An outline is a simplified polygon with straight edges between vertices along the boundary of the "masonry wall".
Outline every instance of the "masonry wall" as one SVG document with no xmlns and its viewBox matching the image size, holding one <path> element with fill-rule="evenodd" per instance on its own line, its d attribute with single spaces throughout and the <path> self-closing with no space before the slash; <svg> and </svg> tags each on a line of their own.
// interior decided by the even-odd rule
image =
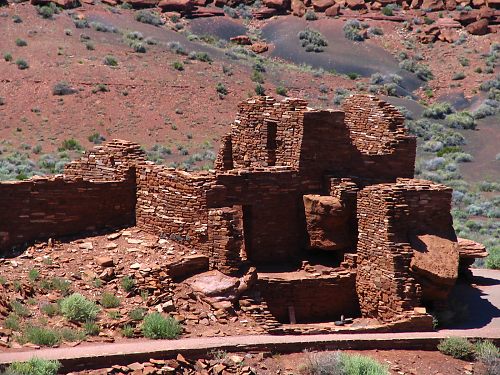
<svg viewBox="0 0 500 375">
<path fill-rule="evenodd" d="M 136 219 L 137 226 L 151 233 L 180 242 L 188 246 L 194 247 L 208 255 L 209 250 L 208 231 L 208 212 L 206 198 L 206 192 L 211 186 L 214 178 L 212 174 L 206 173 L 195 174 L 156 165 L 149 163 L 138 165 L 136 173 L 137 189 Z"/>
<path fill-rule="evenodd" d="M 296 322 L 301 323 L 340 320 L 341 316 L 350 317 L 359 317 L 359 307 L 355 290 L 355 273 L 346 270 L 338 272 L 332 275 L 327 275 L 311 278 L 305 275 L 287 278 L 287 273 L 279 274 L 259 274 L 258 288 L 272 315 L 281 323 L 289 323 L 289 307 L 292 307 L 295 314 Z"/>
<path fill-rule="evenodd" d="M 44 178 L 40 177 L 25 181 L 7 182 L 0 182 L 0 255 L 5 254 L 13 246 L 31 242 L 37 240 L 44 240 L 52 237 L 69 235 L 106 228 L 111 228 L 134 224 L 135 194 L 135 178 L 131 175 L 123 181 L 93 182 L 80 179 L 69 179 L 61 176 Z"/>
<path fill-rule="evenodd" d="M 436 233 L 450 237 L 454 236 L 450 215 L 451 189 L 439 184 L 421 180 L 398 179 L 395 184 L 372 185 L 359 192 L 357 201 L 358 229 L 357 274 L 356 287 L 363 316 L 378 318 L 383 321 L 395 321 L 409 313 L 421 304 L 422 289 L 410 270 L 410 263 L 413 256 L 413 250 L 409 243 L 411 234 Z"/>
</svg>

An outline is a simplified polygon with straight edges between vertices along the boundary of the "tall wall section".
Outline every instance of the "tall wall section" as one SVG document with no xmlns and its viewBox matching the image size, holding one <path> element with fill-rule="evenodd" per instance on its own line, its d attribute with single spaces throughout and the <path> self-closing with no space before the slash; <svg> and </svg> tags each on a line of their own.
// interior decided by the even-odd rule
<svg viewBox="0 0 500 375">
<path fill-rule="evenodd" d="M 446 236 L 450 239 L 454 236 L 450 214 L 451 190 L 445 186 L 422 180 L 399 179 L 393 184 L 382 184 L 369 186 L 359 192 L 357 204 L 358 226 L 357 276 L 356 287 L 363 316 L 372 317 L 388 322 L 400 319 L 406 315 L 411 314 L 414 308 L 420 306 L 422 301 L 422 288 L 411 268 L 414 251 L 410 243 L 412 234 L 438 233 L 440 237 Z"/>
</svg>

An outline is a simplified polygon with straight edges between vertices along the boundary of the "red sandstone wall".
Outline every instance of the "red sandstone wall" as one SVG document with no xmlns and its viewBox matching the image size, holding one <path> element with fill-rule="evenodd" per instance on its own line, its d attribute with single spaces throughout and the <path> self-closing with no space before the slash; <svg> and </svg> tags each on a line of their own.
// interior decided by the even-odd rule
<svg viewBox="0 0 500 375">
<path fill-rule="evenodd" d="M 60 176 L 48 178 L 35 178 L 27 181 L 7 182 L 0 183 L 0 254 L 5 253 L 10 247 L 40 239 L 75 234 L 86 231 L 134 224 L 135 189 L 134 180 L 131 176 L 124 181 L 106 182 L 92 182 L 79 179 L 66 179 Z"/>
<path fill-rule="evenodd" d="M 373 185 L 362 190 L 358 195 L 357 209 L 358 213 L 358 231 L 357 274 L 356 287 L 363 316 L 375 317 L 383 321 L 397 320 L 421 304 L 422 290 L 410 270 L 410 263 L 413 253 L 410 243 L 409 234 L 435 233 L 450 239 L 454 237 L 450 212 L 451 196 L 451 189 L 428 181 L 400 179 L 394 184 Z"/>
<path fill-rule="evenodd" d="M 268 274 L 259 275 L 258 288 L 270 311 L 275 318 L 282 323 L 289 323 L 289 306 L 293 306 L 297 323 L 303 323 L 340 320 L 341 315 L 348 317 L 354 317 L 359 316 L 359 307 L 355 290 L 355 274 L 345 270 L 331 276 L 322 276 L 312 279 L 307 277 L 287 279 L 285 274 L 278 274 L 274 277 Z"/>
</svg>

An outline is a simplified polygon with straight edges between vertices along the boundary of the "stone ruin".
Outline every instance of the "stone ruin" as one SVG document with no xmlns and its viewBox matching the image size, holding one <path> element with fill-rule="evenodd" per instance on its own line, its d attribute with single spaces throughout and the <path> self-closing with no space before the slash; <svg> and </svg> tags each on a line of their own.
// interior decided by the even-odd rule
<svg viewBox="0 0 500 375">
<path fill-rule="evenodd" d="M 247 311 L 261 311 L 257 316 L 270 328 L 285 324 L 340 321 L 344 317 L 372 318 L 392 330 L 432 330 L 432 319 L 424 307 L 445 301 L 461 271 L 466 272 L 475 257 L 484 256 L 471 241 L 458 242 L 452 225 L 450 188 L 428 181 L 413 179 L 417 141 L 403 126 L 404 118 L 393 106 L 373 96 L 355 95 L 347 99 L 341 110 L 319 110 L 308 108 L 305 100 L 289 98 L 279 102 L 270 97 L 255 97 L 242 102 L 228 134 L 223 137 L 214 170 L 194 172 L 183 171 L 149 163 L 139 145 L 116 139 L 94 148 L 81 159 L 68 164 L 63 175 L 0 183 L 0 255 L 7 255 L 12 248 L 38 240 L 135 225 L 147 232 L 176 241 L 203 254 L 208 274 L 217 277 L 247 275 L 248 287 L 238 293 L 234 302 Z"/>
</svg>

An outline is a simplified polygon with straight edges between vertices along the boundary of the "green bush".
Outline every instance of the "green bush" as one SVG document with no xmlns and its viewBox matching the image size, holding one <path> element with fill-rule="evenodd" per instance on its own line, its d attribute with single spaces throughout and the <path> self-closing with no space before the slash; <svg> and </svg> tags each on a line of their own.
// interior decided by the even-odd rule
<svg viewBox="0 0 500 375">
<path fill-rule="evenodd" d="M 423 117 L 431 118 L 436 119 L 443 119 L 454 111 L 453 107 L 448 103 L 447 102 L 444 102 L 440 103 L 436 103 L 429 106 L 422 113 Z"/>
<path fill-rule="evenodd" d="M 16 300 L 14 300 L 10 303 L 12 311 L 17 315 L 21 317 L 27 317 L 31 315 L 31 313 L 29 309 L 23 304 L 20 302 Z"/>
<path fill-rule="evenodd" d="M 55 315 L 59 314 L 60 310 L 59 305 L 55 303 L 46 303 L 48 304 L 43 304 L 40 308 L 41 312 L 48 316 L 55 316 Z"/>
<path fill-rule="evenodd" d="M 393 11 L 392 7 L 386 6 L 385 6 L 381 9 L 381 13 L 386 16 L 393 16 Z"/>
<path fill-rule="evenodd" d="M 164 317 L 159 313 L 155 312 L 150 314 L 145 317 L 142 326 L 142 330 L 143 334 L 146 338 L 155 339 L 173 339 L 177 338 L 182 331 L 180 324 L 174 318 L 170 317 Z"/>
<path fill-rule="evenodd" d="M 442 353 L 446 355 L 452 356 L 453 358 L 465 360 L 473 360 L 475 353 L 475 348 L 473 344 L 467 339 L 462 337 L 452 337 L 441 340 L 438 346 L 438 350 Z"/>
<path fill-rule="evenodd" d="M 163 25 L 165 23 L 162 19 L 157 13 L 146 10 L 139 10 L 139 11 L 135 13 L 134 17 L 136 21 L 157 26 Z"/>
<path fill-rule="evenodd" d="M 60 362 L 56 360 L 49 360 L 32 357 L 29 361 L 23 362 L 13 362 L 7 369 L 6 375 L 56 375 L 61 366 Z"/>
<path fill-rule="evenodd" d="M 118 66 L 118 60 L 113 56 L 108 55 L 107 57 L 106 55 L 103 61 L 104 65 L 115 67 Z"/>
<path fill-rule="evenodd" d="M 143 308 L 136 308 L 132 310 L 131 310 L 128 315 L 129 315 L 130 319 L 134 321 L 139 321 L 143 319 L 146 313 L 146 310 Z"/>
<path fill-rule="evenodd" d="M 346 354 L 341 352 L 327 353 L 322 353 L 310 354 L 307 356 L 306 363 L 303 368 L 304 372 L 309 375 L 389 375 L 389 372 L 387 368 L 375 360 L 366 356 Z"/>
<path fill-rule="evenodd" d="M 319 31 L 308 28 L 298 33 L 298 37 L 301 42 L 302 47 L 305 48 L 305 52 L 324 52 L 324 47 L 328 46 L 328 42 L 325 38 Z"/>
<path fill-rule="evenodd" d="M 176 61 L 172 64 L 172 66 L 175 70 L 182 71 L 184 70 L 184 64 L 183 66 L 182 62 Z"/>
<path fill-rule="evenodd" d="M 15 62 L 19 70 L 24 70 L 29 68 L 29 65 L 27 61 L 23 59 L 17 59 L 16 62 Z"/>
<path fill-rule="evenodd" d="M 60 292 L 62 293 L 60 294 L 66 295 L 69 293 L 71 285 L 69 281 L 61 278 L 55 277 L 50 280 L 42 280 L 40 283 L 40 287 L 45 290 L 56 290 Z M 48 167 L 48 164 L 44 166 Z M 46 159 L 42 159 L 42 161 L 44 160 Z"/>
<path fill-rule="evenodd" d="M 52 91 L 53 95 L 63 96 L 64 95 L 69 95 L 73 94 L 77 92 L 77 90 L 73 88 L 66 82 L 59 82 L 54 86 Z"/>
<path fill-rule="evenodd" d="M 453 113 L 446 116 L 445 121 L 446 125 L 452 128 L 465 129 L 475 129 L 476 125 L 475 119 L 470 112 L 466 111 L 461 112 Z"/>
<path fill-rule="evenodd" d="M 24 40 L 19 38 L 18 37 L 15 41 L 16 46 L 21 47 L 27 46 L 27 42 Z"/>
<path fill-rule="evenodd" d="M 85 333 L 90 336 L 97 336 L 100 332 L 100 328 L 98 324 L 92 321 L 88 321 L 84 323 L 83 328 Z"/>
<path fill-rule="evenodd" d="M 85 332 L 80 331 L 73 329 L 65 327 L 66 328 L 62 328 L 59 332 L 59 334 L 62 340 L 66 342 L 72 342 L 81 341 L 85 339 Z"/>
<path fill-rule="evenodd" d="M 128 276 L 124 276 L 121 281 L 122 289 L 127 292 L 127 293 L 132 291 L 133 290 L 134 290 L 135 285 L 135 281 L 133 277 Z"/>
<path fill-rule="evenodd" d="M 130 325 L 125 325 L 122 329 L 121 333 L 122 333 L 123 336 L 128 338 L 133 337 L 134 333 L 134 328 Z"/>
<path fill-rule="evenodd" d="M 260 96 L 262 96 L 266 95 L 265 88 L 261 84 L 257 84 L 255 88 L 255 93 Z"/>
<path fill-rule="evenodd" d="M 279 95 L 283 96 L 287 96 L 287 90 L 286 88 L 282 86 L 278 86 L 277 88 L 276 86 L 276 93 Z"/>
<path fill-rule="evenodd" d="M 476 359 L 480 361 L 485 365 L 486 369 L 486 375 L 496 375 L 500 374 L 500 352 L 498 348 L 490 341 L 486 340 L 481 340 L 475 343 Z"/>
<path fill-rule="evenodd" d="M 98 306 L 93 302 L 87 299 L 79 293 L 75 293 L 62 300 L 61 305 L 61 311 L 64 316 L 68 319 L 73 321 L 77 321 L 84 322 L 90 320 L 95 320 L 100 310 Z"/>
<path fill-rule="evenodd" d="M 35 326 L 28 326 L 24 331 L 22 337 L 22 341 L 26 341 L 37 345 L 46 346 L 54 346 L 59 344 L 61 340 L 60 336 L 57 331 L 52 329 L 43 327 Z"/>
<path fill-rule="evenodd" d="M 493 247 L 488 250 L 489 254 L 485 262 L 487 268 L 494 269 L 500 269 L 500 247 Z"/>
<path fill-rule="evenodd" d="M 344 24 L 343 29 L 344 35 L 347 39 L 355 41 L 362 41 L 366 38 L 363 32 L 363 26 L 359 20 L 355 19 L 350 19 Z"/>
<path fill-rule="evenodd" d="M 452 80 L 463 80 L 466 76 L 464 72 L 456 72 L 458 73 L 454 73 L 452 77 Z"/>
<path fill-rule="evenodd" d="M 117 297 L 112 293 L 108 292 L 104 292 L 101 297 L 100 304 L 105 308 L 115 308 L 119 306 L 120 304 L 120 299 Z"/>
<path fill-rule="evenodd" d="M 38 279 L 40 274 L 38 270 L 34 269 L 31 269 L 28 274 L 28 277 L 30 281 L 34 282 Z"/>
<path fill-rule="evenodd" d="M 228 94 L 228 91 L 224 84 L 219 82 L 216 86 L 216 91 L 220 96 L 224 96 Z"/>
<path fill-rule="evenodd" d="M 11 53 L 5 53 L 4 52 L 3 57 L 6 62 L 8 62 L 12 61 L 13 58 Z"/>
<path fill-rule="evenodd" d="M 58 7 L 53 3 L 49 3 L 49 4 L 37 7 L 37 13 L 43 18 L 48 19 L 52 19 L 53 15 L 56 14 L 60 13 L 60 11 Z"/>
<path fill-rule="evenodd" d="M 4 324 L 5 328 L 9 329 L 13 331 L 18 331 L 20 328 L 20 320 L 18 316 L 16 314 L 12 313 L 8 315 L 3 324 Z"/>
</svg>

